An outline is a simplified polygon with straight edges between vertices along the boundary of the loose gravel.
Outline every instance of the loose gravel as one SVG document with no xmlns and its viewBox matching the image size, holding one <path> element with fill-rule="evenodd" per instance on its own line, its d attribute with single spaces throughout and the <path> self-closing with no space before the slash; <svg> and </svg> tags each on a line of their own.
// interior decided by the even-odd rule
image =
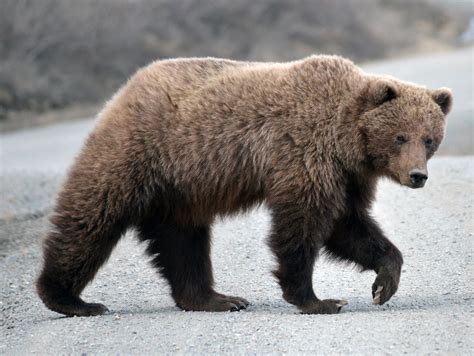
<svg viewBox="0 0 474 356">
<path fill-rule="evenodd" d="M 224 353 L 238 354 L 289 353 L 431 354 L 435 353 L 468 354 L 474 349 L 473 326 L 474 296 L 473 285 L 473 180 L 474 174 L 473 157 L 455 158 L 434 158 L 429 166 L 430 178 L 424 190 L 410 190 L 385 181 L 380 184 L 374 213 L 388 235 L 404 254 L 405 262 L 402 273 L 400 289 L 389 303 L 381 307 L 372 305 L 370 289 L 375 275 L 371 273 L 358 273 L 353 266 L 333 263 L 321 257 L 315 269 L 314 284 L 317 295 L 322 298 L 344 298 L 350 302 L 339 315 L 300 315 L 295 308 L 283 301 L 280 290 L 270 272 L 275 263 L 265 243 L 270 224 L 269 212 L 263 207 L 246 215 L 220 221 L 214 228 L 213 258 L 217 289 L 222 292 L 246 297 L 252 304 L 248 310 L 236 313 L 183 312 L 174 306 L 166 284 L 149 265 L 143 252 L 144 246 L 137 243 L 131 231 L 119 244 L 109 261 L 83 295 L 85 300 L 105 303 L 111 311 L 106 315 L 88 318 L 67 318 L 46 309 L 34 293 L 34 281 L 41 264 L 41 240 L 47 228 L 47 220 L 44 214 L 30 215 L 26 204 L 34 212 L 46 212 L 61 178 L 56 176 L 28 180 L 21 176 L 8 178 L 22 186 L 25 193 L 37 194 L 38 199 L 21 198 L 11 208 L 22 212 L 20 217 L 0 220 L 0 298 L 0 354 L 156 354 L 189 353 L 193 354 Z"/>
</svg>

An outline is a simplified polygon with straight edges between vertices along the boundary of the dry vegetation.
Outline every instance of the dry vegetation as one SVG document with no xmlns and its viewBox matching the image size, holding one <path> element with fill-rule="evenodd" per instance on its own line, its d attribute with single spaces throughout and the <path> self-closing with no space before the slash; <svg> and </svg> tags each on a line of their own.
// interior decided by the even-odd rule
<svg viewBox="0 0 474 356">
<path fill-rule="evenodd" d="M 12 112 L 20 110 L 40 111 L 68 106 L 72 104 L 98 102 L 107 97 L 137 68 L 154 59 L 181 56 L 213 56 L 259 60 L 285 60 L 303 57 L 312 53 L 338 53 L 358 61 L 398 55 L 423 49 L 434 49 L 452 46 L 464 26 L 464 20 L 447 13 L 434 5 L 412 0 L 304 0 L 300 1 L 280 0 L 195 0 L 2 0 L 0 4 L 0 118 L 5 118 Z"/>
</svg>

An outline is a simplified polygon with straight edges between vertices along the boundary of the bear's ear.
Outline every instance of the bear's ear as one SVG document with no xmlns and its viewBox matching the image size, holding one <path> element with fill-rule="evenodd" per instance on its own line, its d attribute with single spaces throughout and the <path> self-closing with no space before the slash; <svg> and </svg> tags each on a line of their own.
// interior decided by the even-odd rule
<svg viewBox="0 0 474 356">
<path fill-rule="evenodd" d="M 431 95 L 433 99 L 440 107 L 443 113 L 446 115 L 449 113 L 452 107 L 452 100 L 453 102 L 451 90 L 449 88 L 445 88 L 443 87 L 432 91 Z"/>
<path fill-rule="evenodd" d="M 376 106 L 378 106 L 384 103 L 394 99 L 398 97 L 399 95 L 398 91 L 394 83 L 384 79 L 380 79 L 370 84 L 369 90 L 369 94 L 371 102 Z"/>
</svg>

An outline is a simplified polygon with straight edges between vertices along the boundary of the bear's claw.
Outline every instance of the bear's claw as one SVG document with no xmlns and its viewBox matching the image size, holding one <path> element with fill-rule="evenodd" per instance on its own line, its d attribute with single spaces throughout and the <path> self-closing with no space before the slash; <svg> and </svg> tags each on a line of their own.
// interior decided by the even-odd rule
<svg viewBox="0 0 474 356">
<path fill-rule="evenodd" d="M 383 291 L 383 286 L 378 286 L 375 292 L 374 293 L 373 304 L 380 304 L 380 300 L 382 289 Z"/>
<path fill-rule="evenodd" d="M 395 269 L 381 268 L 372 286 L 372 290 L 373 304 L 382 305 L 388 301 L 395 293 L 397 291 L 400 278 L 399 272 Z"/>
</svg>

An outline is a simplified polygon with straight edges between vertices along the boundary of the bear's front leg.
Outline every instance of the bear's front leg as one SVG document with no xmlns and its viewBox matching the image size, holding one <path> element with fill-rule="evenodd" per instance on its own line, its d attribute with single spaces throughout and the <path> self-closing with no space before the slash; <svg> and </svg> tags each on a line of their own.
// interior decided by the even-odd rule
<svg viewBox="0 0 474 356">
<path fill-rule="evenodd" d="M 278 268 L 274 273 L 283 291 L 283 298 L 290 303 L 296 305 L 303 313 L 314 314 L 329 314 L 338 313 L 348 301 L 332 299 L 319 300 L 314 293 L 312 283 L 313 266 L 323 240 L 323 234 L 326 229 L 324 224 L 316 216 L 297 207 L 287 207 L 272 208 L 273 226 L 270 238 L 270 246 L 278 261 Z"/>
<path fill-rule="evenodd" d="M 330 237 L 325 244 L 326 250 L 338 258 L 347 260 L 358 264 L 365 270 L 373 270 L 378 274 L 372 286 L 372 295 L 374 304 L 383 304 L 389 300 L 397 291 L 400 279 L 401 267 L 403 263 L 402 253 L 385 237 L 382 231 L 375 221 L 364 211 L 354 212 L 336 222 L 334 230 Z"/>
</svg>

